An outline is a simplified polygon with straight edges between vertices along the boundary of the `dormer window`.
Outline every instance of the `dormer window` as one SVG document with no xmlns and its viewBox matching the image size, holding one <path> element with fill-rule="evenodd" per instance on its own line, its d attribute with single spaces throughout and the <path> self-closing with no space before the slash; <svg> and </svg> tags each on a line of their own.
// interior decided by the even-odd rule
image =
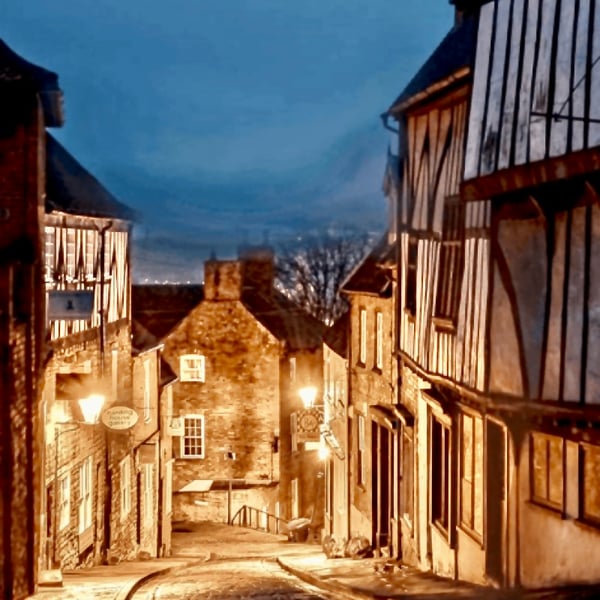
<svg viewBox="0 0 600 600">
<path fill-rule="evenodd" d="M 205 382 L 205 356 L 198 354 L 188 354 L 180 357 L 180 382 Z"/>
</svg>

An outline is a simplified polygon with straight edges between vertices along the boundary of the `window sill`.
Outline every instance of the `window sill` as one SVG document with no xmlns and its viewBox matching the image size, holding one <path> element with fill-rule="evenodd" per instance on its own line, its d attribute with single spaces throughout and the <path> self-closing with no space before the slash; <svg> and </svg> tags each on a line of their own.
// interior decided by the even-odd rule
<svg viewBox="0 0 600 600">
<path fill-rule="evenodd" d="M 456 325 L 454 319 L 438 316 L 432 317 L 432 321 L 435 327 L 438 331 L 449 333 L 456 333 Z"/>
<path fill-rule="evenodd" d="M 537 511 L 549 513 L 560 519 L 564 519 L 566 518 L 562 509 L 562 507 L 544 503 L 535 499 L 530 499 L 525 503 L 530 507 Z"/>
<path fill-rule="evenodd" d="M 600 530 L 600 521 L 597 522 L 590 519 L 580 518 L 576 518 L 574 522 L 576 526 L 584 531 L 596 534 L 598 534 Z"/>
<path fill-rule="evenodd" d="M 458 525 L 458 529 L 480 546 L 482 550 L 484 549 L 483 536 L 471 528 L 467 525 L 463 523 Z"/>
</svg>

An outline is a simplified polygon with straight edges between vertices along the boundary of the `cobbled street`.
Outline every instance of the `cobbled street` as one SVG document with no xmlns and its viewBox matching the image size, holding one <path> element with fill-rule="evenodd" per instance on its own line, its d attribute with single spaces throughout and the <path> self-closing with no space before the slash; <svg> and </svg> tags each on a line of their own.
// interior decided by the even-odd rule
<svg viewBox="0 0 600 600">
<path fill-rule="evenodd" d="M 160 577 L 153 579 L 141 588 L 132 596 L 132 600 L 198 600 L 202 599 L 223 600 L 237 600 L 241 599 L 264 600 L 290 599 L 295 600 L 315 600 L 333 597 L 325 595 L 283 571 L 273 559 L 251 559 L 221 559 L 190 567 L 178 569 Z"/>
</svg>

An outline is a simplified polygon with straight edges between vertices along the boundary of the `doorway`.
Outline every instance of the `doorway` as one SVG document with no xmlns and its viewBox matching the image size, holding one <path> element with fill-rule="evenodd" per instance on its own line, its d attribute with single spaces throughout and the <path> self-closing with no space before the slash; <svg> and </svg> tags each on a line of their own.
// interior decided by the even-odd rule
<svg viewBox="0 0 600 600">
<path fill-rule="evenodd" d="M 502 586 L 504 582 L 504 564 L 503 539 L 506 487 L 506 436 L 503 427 L 498 424 L 488 420 L 487 424 L 486 463 L 486 529 L 485 533 L 486 557 L 486 573 L 489 579 Z"/>
</svg>

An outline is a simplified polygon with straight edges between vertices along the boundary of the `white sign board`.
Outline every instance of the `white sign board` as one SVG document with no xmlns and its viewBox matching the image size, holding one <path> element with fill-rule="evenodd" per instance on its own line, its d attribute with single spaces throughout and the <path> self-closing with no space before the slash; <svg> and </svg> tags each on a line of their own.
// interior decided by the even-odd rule
<svg viewBox="0 0 600 600">
<path fill-rule="evenodd" d="M 101 417 L 102 422 L 107 428 L 115 430 L 123 430 L 128 429 L 134 426 L 138 419 L 138 413 L 133 409 L 127 406 L 112 406 L 104 411 Z"/>
<path fill-rule="evenodd" d="M 93 313 L 94 301 L 94 292 L 89 290 L 50 290 L 48 293 L 48 301 L 47 303 L 49 320 L 73 320 L 90 319 Z"/>
</svg>

